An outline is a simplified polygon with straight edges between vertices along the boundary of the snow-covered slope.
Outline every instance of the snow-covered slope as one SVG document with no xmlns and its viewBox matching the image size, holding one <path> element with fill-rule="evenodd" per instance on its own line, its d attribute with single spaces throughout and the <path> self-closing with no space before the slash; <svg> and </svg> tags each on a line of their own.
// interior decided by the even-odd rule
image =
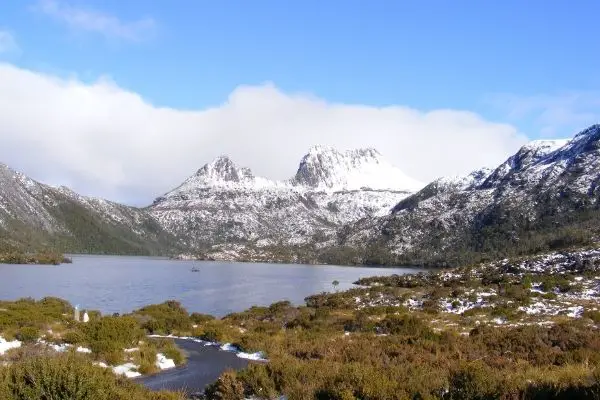
<svg viewBox="0 0 600 400">
<path fill-rule="evenodd" d="M 379 190 L 416 191 L 425 185 L 409 177 L 382 157 L 378 151 L 372 148 L 352 150 L 340 152 L 330 147 L 314 146 L 309 151 L 302 159 L 296 175 L 292 181 L 295 185 L 316 190 L 326 190 L 331 191 L 368 189 Z"/>
<path fill-rule="evenodd" d="M 600 125 L 594 125 L 568 140 L 535 141 L 528 144 L 492 171 L 486 170 L 477 171 L 466 178 L 444 178 L 433 182 L 415 194 L 401 201 L 395 206 L 391 215 L 362 222 L 354 227 L 351 234 L 346 237 L 345 245 L 358 246 L 364 243 L 383 240 L 387 251 L 403 260 L 441 260 L 456 256 L 462 252 L 516 252 L 569 242 L 577 233 L 565 233 L 567 228 L 579 231 L 580 227 L 598 215 L 600 171 Z M 587 236 L 594 234 L 586 228 L 580 233 Z"/>
<path fill-rule="evenodd" d="M 334 235 L 341 226 L 364 218 L 387 215 L 396 203 L 419 187 L 419 183 L 409 178 L 382 158 L 380 154 L 372 149 L 350 151 L 342 153 L 333 149 L 316 146 L 302 160 L 295 177 L 287 181 L 274 181 L 254 176 L 249 169 L 238 166 L 225 156 L 220 157 L 203 167 L 176 189 L 158 198 L 150 208 L 151 213 L 170 232 L 178 236 L 189 247 L 204 248 L 223 243 L 249 243 L 259 246 L 275 244 L 303 244 Z"/>
<path fill-rule="evenodd" d="M 524 146 L 495 169 L 481 169 L 463 177 L 442 177 L 423 187 L 390 164 L 374 149 L 365 149 L 342 152 L 326 147 L 314 146 L 302 159 L 295 176 L 285 181 L 274 181 L 255 176 L 249 169 L 238 166 L 224 155 L 207 164 L 173 190 L 158 198 L 146 209 L 132 208 L 100 199 L 83 197 L 66 188 L 56 188 L 41 184 L 0 164 L 0 245 L 7 242 L 61 246 L 74 251 L 139 253 L 198 252 L 219 253 L 226 259 L 308 260 L 289 254 L 300 251 L 316 262 L 436 262 L 441 260 L 456 264 L 472 261 L 474 253 L 496 257 L 554 248 L 600 237 L 600 125 L 594 125 L 569 140 L 535 141 Z"/>
<path fill-rule="evenodd" d="M 145 211 L 100 199 L 81 196 L 65 187 L 54 187 L 37 182 L 3 164 L 0 164 L 0 247 L 6 246 L 37 249 L 46 246 L 65 251 L 104 253 L 159 253 L 167 250 L 171 236 L 162 229 L 154 218 Z"/>
</svg>

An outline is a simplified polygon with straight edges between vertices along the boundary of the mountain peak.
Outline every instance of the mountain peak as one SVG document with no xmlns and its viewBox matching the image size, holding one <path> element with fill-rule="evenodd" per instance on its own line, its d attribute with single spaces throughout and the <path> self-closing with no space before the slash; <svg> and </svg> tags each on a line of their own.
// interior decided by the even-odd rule
<svg viewBox="0 0 600 400">
<path fill-rule="evenodd" d="M 227 182 L 240 183 L 246 181 L 251 181 L 255 178 L 250 169 L 242 167 L 240 167 L 236 164 L 226 155 L 221 155 L 213 160 L 212 162 L 206 164 L 196 172 L 195 177 L 200 178 L 205 181 L 206 184 L 213 184 L 220 181 L 223 182 Z"/>
<path fill-rule="evenodd" d="M 570 159 L 578 155 L 593 152 L 598 152 L 600 149 L 600 124 L 595 124 L 582 131 L 573 137 L 573 139 L 568 142 L 553 158 L 560 159 Z"/>
<path fill-rule="evenodd" d="M 374 148 L 361 148 L 342 152 L 331 146 L 325 145 L 314 145 L 309 148 L 308 153 L 303 157 L 305 158 L 311 156 L 317 156 L 325 154 L 333 154 L 337 155 L 352 154 L 357 157 L 363 156 L 364 157 L 379 157 L 382 155 Z"/>
<path fill-rule="evenodd" d="M 550 140 L 534 140 L 522 146 L 515 154 L 510 157 L 502 164 L 493 171 L 481 184 L 481 188 L 488 188 L 495 187 L 508 180 L 515 174 L 528 168 L 548 158 L 548 156 L 556 152 L 568 145 L 570 141 L 567 139 L 554 139 Z"/>
<path fill-rule="evenodd" d="M 355 190 L 365 188 L 376 189 L 387 189 L 403 191 L 412 191 L 422 186 L 420 183 L 410 178 L 397 168 L 385 160 L 377 150 L 373 148 L 358 149 L 341 152 L 332 147 L 318 145 L 310 148 L 308 153 L 302 159 L 296 174 L 292 180 L 293 184 L 320 190 Z"/>
<path fill-rule="evenodd" d="M 577 140 L 585 137 L 588 138 L 595 138 L 597 141 L 600 137 L 600 124 L 594 124 L 589 127 L 574 136 L 573 140 Z"/>
<path fill-rule="evenodd" d="M 534 140 L 522 146 L 518 153 L 529 151 L 534 152 L 538 155 L 543 156 L 548 154 L 562 147 L 568 143 L 570 139 L 551 139 L 547 140 Z"/>
</svg>

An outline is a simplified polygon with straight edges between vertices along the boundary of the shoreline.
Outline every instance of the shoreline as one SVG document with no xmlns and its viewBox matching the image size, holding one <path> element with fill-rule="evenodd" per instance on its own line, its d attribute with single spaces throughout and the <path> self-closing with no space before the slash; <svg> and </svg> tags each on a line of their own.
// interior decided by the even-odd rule
<svg viewBox="0 0 600 400">
<path fill-rule="evenodd" d="M 172 337 L 176 344 L 186 355 L 186 363 L 178 367 L 158 372 L 154 374 L 132 378 L 131 381 L 138 383 L 153 391 L 168 390 L 182 390 L 190 395 L 202 392 L 207 386 L 216 381 L 223 372 L 229 369 L 238 371 L 247 367 L 252 361 L 240 358 L 234 353 L 222 350 L 216 346 L 204 344 L 208 342 Z"/>
</svg>

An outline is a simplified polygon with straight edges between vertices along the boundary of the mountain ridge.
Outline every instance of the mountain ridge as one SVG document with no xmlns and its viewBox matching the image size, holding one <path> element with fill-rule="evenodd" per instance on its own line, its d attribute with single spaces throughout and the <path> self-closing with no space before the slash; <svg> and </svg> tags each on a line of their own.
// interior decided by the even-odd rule
<svg viewBox="0 0 600 400">
<path fill-rule="evenodd" d="M 40 183 L 0 163 L 0 249 L 17 249 L 29 251 L 47 248 L 67 252 L 131 254 L 157 254 L 178 248 L 167 243 L 173 239 L 143 210 L 96 198 L 82 196 L 65 187 L 55 187 Z"/>
<path fill-rule="evenodd" d="M 552 144 L 537 142 L 527 144 L 486 176 L 467 185 L 436 185 L 435 181 L 416 193 L 400 201 L 389 215 L 354 226 L 343 245 L 358 246 L 360 242 L 372 244 L 384 258 L 381 263 L 401 263 L 412 262 L 429 264 L 444 263 L 443 258 L 452 258 L 455 265 L 479 258 L 507 256 L 559 247 L 563 244 L 598 240 L 594 221 L 600 220 L 598 182 L 600 178 L 600 125 L 593 125 L 566 142 L 556 141 Z"/>
<path fill-rule="evenodd" d="M 229 159 L 218 158 L 202 167 L 199 172 L 185 180 L 183 184 L 155 200 L 148 210 L 167 231 L 185 241 L 192 248 L 199 250 L 216 245 L 231 244 L 250 244 L 262 247 L 269 245 L 295 245 L 308 243 L 315 237 L 335 235 L 335 231 L 343 225 L 364 218 L 387 213 L 398 200 L 407 196 L 411 192 L 402 189 L 404 181 L 389 186 L 397 189 L 372 189 L 352 184 L 351 178 L 362 175 L 378 175 L 389 176 L 390 164 L 384 161 L 381 155 L 373 149 L 361 149 L 343 152 L 325 146 L 313 146 L 303 158 L 294 177 L 284 181 L 274 181 L 254 176 L 249 169 L 238 166 Z M 344 161 L 340 167 L 334 163 Z M 382 165 L 382 169 L 378 172 L 377 165 Z"/>
<path fill-rule="evenodd" d="M 406 190 L 406 176 L 390 164 L 373 148 L 341 152 L 326 146 L 313 146 L 302 159 L 295 175 L 286 181 L 274 181 L 255 176 L 250 169 L 239 166 L 226 156 L 219 156 L 199 169 L 179 186 L 159 197 L 147 208 L 135 208 L 104 200 L 81 196 L 67 188 L 55 188 L 35 181 L 0 164 L 0 244 L 35 246 L 53 246 L 69 251 L 171 254 L 186 253 L 207 258 L 234 260 L 352 264 L 383 264 L 458 265 L 480 260 L 530 253 L 598 240 L 600 221 L 600 125 L 593 125 L 567 140 L 531 141 L 495 168 L 482 168 L 462 177 L 441 177 L 414 191 Z M 362 185 L 372 175 L 384 177 L 379 182 Z"/>
</svg>

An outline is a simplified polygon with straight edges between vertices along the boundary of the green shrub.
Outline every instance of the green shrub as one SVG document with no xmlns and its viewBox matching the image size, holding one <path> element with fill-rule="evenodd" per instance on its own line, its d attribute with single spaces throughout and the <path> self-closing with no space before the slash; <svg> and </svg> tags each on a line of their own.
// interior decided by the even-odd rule
<svg viewBox="0 0 600 400">
<path fill-rule="evenodd" d="M 245 398 L 244 393 L 244 388 L 242 382 L 237 377 L 236 373 L 233 371 L 225 371 L 218 379 L 217 381 L 210 385 L 205 390 L 205 394 L 208 400 L 242 400 Z"/>
<path fill-rule="evenodd" d="M 479 362 L 468 364 L 459 368 L 451 374 L 449 388 L 446 398 L 453 400 L 460 400 L 493 399 L 498 398 L 501 392 L 497 386 L 494 373 L 491 369 L 484 364 Z"/>
<path fill-rule="evenodd" d="M 597 324 L 600 323 L 600 311 L 594 310 L 587 310 L 583 312 L 582 317 L 591 319 L 593 322 Z"/>
<path fill-rule="evenodd" d="M 38 328 L 31 326 L 21 328 L 17 333 L 15 337 L 19 340 L 25 343 L 33 343 L 37 341 L 37 340 L 40 336 L 40 331 Z"/>
<path fill-rule="evenodd" d="M 167 358 L 172 359 L 177 366 L 181 365 L 185 363 L 186 359 L 182 351 L 173 343 L 172 345 L 161 349 L 160 350 Z"/>
<path fill-rule="evenodd" d="M 123 348 L 113 342 L 109 340 L 95 340 L 90 343 L 90 349 L 95 356 L 110 365 L 117 365 L 122 363 L 124 359 L 124 355 Z"/>
<path fill-rule="evenodd" d="M 203 314 L 194 312 L 190 315 L 190 319 L 192 323 L 197 324 L 201 324 L 215 319 L 215 317 L 211 315 Z"/>
<path fill-rule="evenodd" d="M 178 332 L 189 332 L 191 328 L 192 322 L 187 312 L 179 302 L 171 300 L 160 304 L 147 306 L 135 312 L 134 315 L 145 317 L 148 319 L 142 325 L 149 333 L 168 334 Z"/>
<path fill-rule="evenodd" d="M 259 394 L 265 398 L 271 399 L 276 398 L 278 394 L 275 383 L 270 375 L 271 369 L 266 365 L 250 364 L 247 368 L 243 370 L 238 374 L 238 378 L 242 381 L 244 385 L 248 390 L 249 393 L 254 393 Z"/>
<path fill-rule="evenodd" d="M 68 322 L 71 316 L 72 308 L 69 303 L 63 300 L 51 297 L 46 297 L 37 302 L 31 298 L 26 298 L 11 302 L 0 301 L 0 308 L 3 310 L 0 313 L 0 332 L 10 329 L 17 329 L 28 326 L 33 326 L 41 328 L 52 322 Z"/>
<path fill-rule="evenodd" d="M 0 369 L 0 399 L 5 400 L 160 400 L 184 400 L 181 394 L 164 392 L 153 393 L 125 379 L 117 377 L 110 370 L 94 366 L 82 356 L 70 353 L 49 356 L 29 358 L 11 365 L 10 367 Z"/>
<path fill-rule="evenodd" d="M 216 320 L 212 321 L 209 321 L 194 329 L 193 332 L 194 336 L 199 337 L 200 339 L 212 342 L 234 342 L 239 338 L 240 332 L 238 328 L 233 328 L 223 320 Z"/>
<path fill-rule="evenodd" d="M 143 374 L 151 374 L 157 372 L 159 370 L 156 364 L 157 351 L 154 347 L 150 346 L 141 346 L 139 353 L 139 366 L 138 371 Z"/>
<path fill-rule="evenodd" d="M 396 335 L 415 336 L 429 337 L 434 336 L 433 332 L 422 320 L 415 316 L 410 314 L 404 314 L 402 315 L 390 315 L 380 322 L 378 325 L 382 332 Z"/>
<path fill-rule="evenodd" d="M 83 332 L 76 330 L 71 330 L 73 331 L 68 331 L 63 334 L 62 336 L 62 340 L 64 343 L 73 344 L 71 345 L 80 344 L 84 344 L 86 341 L 86 336 Z"/>
<path fill-rule="evenodd" d="M 95 320 L 91 320 L 81 327 L 83 333 L 92 347 L 101 348 L 104 350 L 113 350 L 117 349 L 121 350 L 125 348 L 136 346 L 140 340 L 144 337 L 144 333 L 134 318 L 128 317 L 119 317 L 108 316 Z"/>
<path fill-rule="evenodd" d="M 548 293 L 544 293 L 542 296 L 543 299 L 552 300 L 556 299 L 557 298 L 557 294 L 553 292 L 546 292 Z"/>
</svg>

